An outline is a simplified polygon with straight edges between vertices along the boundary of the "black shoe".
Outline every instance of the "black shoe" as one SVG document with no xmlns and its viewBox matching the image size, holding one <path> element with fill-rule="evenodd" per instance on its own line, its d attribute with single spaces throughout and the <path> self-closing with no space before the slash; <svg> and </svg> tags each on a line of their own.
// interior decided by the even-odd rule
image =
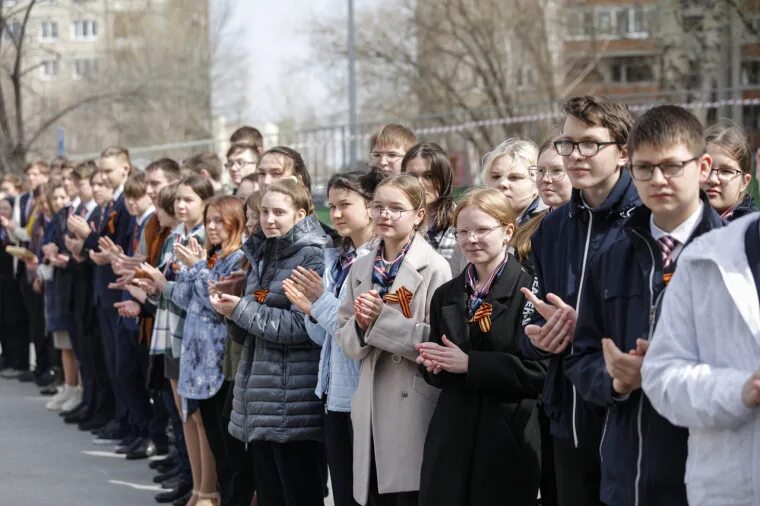
<svg viewBox="0 0 760 506">
<path fill-rule="evenodd" d="M 63 375 L 61 370 L 57 367 L 52 367 L 37 377 L 35 381 L 38 386 L 43 387 L 54 385 L 60 385 L 63 381 Z"/>
<path fill-rule="evenodd" d="M 183 477 L 182 477 L 178 475 L 165 481 L 161 483 L 161 487 L 168 490 L 173 489 L 174 489 L 183 481 Z"/>
<path fill-rule="evenodd" d="M 187 502 L 191 499 L 192 495 L 192 487 L 191 485 L 191 489 L 184 495 L 172 503 L 173 506 L 186 506 Z"/>
<path fill-rule="evenodd" d="M 58 386 L 57 384 L 55 385 L 50 385 L 40 390 L 40 394 L 44 396 L 51 396 L 56 394 L 58 390 Z"/>
<path fill-rule="evenodd" d="M 164 466 L 173 467 L 176 462 L 176 459 L 170 456 L 168 456 L 162 459 L 152 460 L 149 464 L 149 468 L 155 470 L 159 469 L 159 468 Z"/>
<path fill-rule="evenodd" d="M 81 431 L 90 431 L 99 429 L 107 425 L 111 418 L 103 415 L 96 415 L 88 420 L 79 423 L 78 428 Z"/>
<path fill-rule="evenodd" d="M 63 411 L 59 412 L 59 416 L 65 419 L 65 418 L 70 417 L 74 415 L 86 415 L 89 410 L 89 406 L 82 402 L 80 402 L 77 406 L 72 409 L 67 411 Z"/>
<path fill-rule="evenodd" d="M 115 448 L 115 453 L 125 455 L 133 450 L 138 448 L 142 442 L 143 438 L 132 436 L 127 436 L 118 444 L 116 450 Z"/>
<path fill-rule="evenodd" d="M 169 491 L 160 493 L 155 496 L 155 500 L 159 503 L 167 503 L 184 499 L 181 505 L 184 506 L 190 498 L 192 491 L 192 483 L 184 481 L 180 483 L 177 488 Z"/>
<path fill-rule="evenodd" d="M 36 378 L 33 372 L 29 370 L 22 372 L 17 378 L 20 382 L 27 383 L 35 382 Z"/>
<path fill-rule="evenodd" d="M 75 412 L 68 416 L 63 417 L 66 424 L 79 424 L 89 420 L 93 418 L 88 408 L 84 406 L 84 408 Z"/>
<path fill-rule="evenodd" d="M 161 473 L 153 477 L 153 483 L 162 483 L 176 477 L 180 475 L 180 470 L 177 466 L 164 473 Z"/>
<path fill-rule="evenodd" d="M 126 460 L 139 460 L 151 457 L 157 454 L 157 447 L 149 438 L 142 438 L 138 444 L 131 447 L 126 455 Z"/>
<path fill-rule="evenodd" d="M 123 431 L 117 422 L 111 429 L 108 425 L 93 439 L 93 444 L 106 445 L 112 445 L 119 442 L 124 439 L 127 432 L 124 429 Z"/>
<path fill-rule="evenodd" d="M 93 435 L 97 437 L 112 433 L 120 429 L 120 424 L 116 421 L 112 419 L 103 427 L 97 430 L 93 431 Z"/>
<path fill-rule="evenodd" d="M 176 460 L 174 462 L 157 467 L 156 470 L 159 473 L 166 473 L 175 468 L 177 464 Z"/>
</svg>

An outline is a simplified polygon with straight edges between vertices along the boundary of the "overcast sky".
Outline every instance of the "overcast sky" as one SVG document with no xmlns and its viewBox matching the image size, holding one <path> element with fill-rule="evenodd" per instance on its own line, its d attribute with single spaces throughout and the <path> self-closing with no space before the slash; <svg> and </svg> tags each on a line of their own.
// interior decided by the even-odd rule
<svg viewBox="0 0 760 506">
<path fill-rule="evenodd" d="M 234 29 L 240 34 L 234 41 L 249 48 L 252 59 L 249 81 L 247 120 L 252 122 L 277 121 L 302 108 L 306 110 L 318 110 L 319 104 L 324 102 L 325 92 L 324 80 L 330 77 L 324 72 L 305 71 L 299 63 L 313 57 L 309 42 L 309 23 L 313 16 L 327 15 L 337 8 L 339 13 L 347 13 L 347 0 L 281 0 L 277 1 L 263 0 L 232 0 L 234 4 L 235 19 L 241 24 Z"/>
</svg>

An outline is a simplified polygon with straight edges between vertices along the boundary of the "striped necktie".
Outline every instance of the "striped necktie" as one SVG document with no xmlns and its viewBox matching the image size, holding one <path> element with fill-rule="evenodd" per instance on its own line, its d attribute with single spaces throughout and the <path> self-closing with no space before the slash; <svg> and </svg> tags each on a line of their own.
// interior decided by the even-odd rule
<svg viewBox="0 0 760 506">
<path fill-rule="evenodd" d="M 670 269 L 673 263 L 672 253 L 675 248 L 679 243 L 679 242 L 671 236 L 665 235 L 658 239 L 658 244 L 661 250 L 662 256 L 663 269 L 666 270 Z"/>
</svg>

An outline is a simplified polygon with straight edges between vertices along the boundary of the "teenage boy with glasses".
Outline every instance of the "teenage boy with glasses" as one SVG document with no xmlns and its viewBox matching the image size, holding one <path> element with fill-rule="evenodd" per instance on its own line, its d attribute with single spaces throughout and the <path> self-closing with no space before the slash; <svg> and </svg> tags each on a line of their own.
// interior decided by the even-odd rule
<svg viewBox="0 0 760 506">
<path fill-rule="evenodd" d="M 606 98 L 585 96 L 571 98 L 564 105 L 565 120 L 562 134 L 554 144 L 574 188 L 570 202 L 547 215 L 532 238 L 532 252 L 535 269 L 533 291 L 523 290 L 529 301 L 525 308 L 523 351 L 530 358 L 549 358 L 549 367 L 542 396 L 542 405 L 551 422 L 550 430 L 553 438 L 558 503 L 562 506 L 599 504 L 599 487 L 600 473 L 598 448 L 603 420 L 603 410 L 584 401 L 564 374 L 564 363 L 572 348 L 572 336 L 577 311 L 582 314 L 585 308 L 576 305 L 583 288 L 583 280 L 597 253 L 608 248 L 622 236 L 622 226 L 630 211 L 640 202 L 628 172 L 622 170 L 627 161 L 625 145 L 632 120 L 626 105 Z"/>
<path fill-rule="evenodd" d="M 723 221 L 710 205 L 707 195 L 699 189 L 709 173 L 712 161 L 706 152 L 702 125 L 691 113 L 677 106 L 660 106 L 645 112 L 634 125 L 628 139 L 630 172 L 643 203 L 633 211 L 624 228 L 624 234 L 615 244 L 598 255 L 586 278 L 574 338 L 574 352 L 565 360 L 565 372 L 585 400 L 607 410 L 600 445 L 601 467 L 600 498 L 604 504 L 618 506 L 658 505 L 687 506 L 684 472 L 687 450 L 688 430 L 673 425 L 655 411 L 647 396 L 641 389 L 641 367 L 661 311 L 661 301 L 683 250 L 695 237 L 722 226 Z"/>
</svg>

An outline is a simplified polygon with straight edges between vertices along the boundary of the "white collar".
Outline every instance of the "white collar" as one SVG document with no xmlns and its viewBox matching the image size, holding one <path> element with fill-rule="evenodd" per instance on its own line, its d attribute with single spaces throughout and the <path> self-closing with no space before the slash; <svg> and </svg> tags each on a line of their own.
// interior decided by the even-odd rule
<svg viewBox="0 0 760 506">
<path fill-rule="evenodd" d="M 79 206 L 81 204 L 81 200 L 79 196 L 77 196 L 71 203 L 72 208 L 76 210 Z"/>
<path fill-rule="evenodd" d="M 657 240 L 664 236 L 669 236 L 676 240 L 681 245 L 685 245 L 691 237 L 701 220 L 704 208 L 704 204 L 701 200 L 697 209 L 697 210 L 671 232 L 667 232 L 658 227 L 654 222 L 654 217 L 650 215 L 650 231 L 653 238 Z"/>
<path fill-rule="evenodd" d="M 183 239 L 193 235 L 194 232 L 198 231 L 203 230 L 202 223 L 192 228 L 189 232 L 187 231 L 184 223 L 180 223 L 173 229 L 172 233 L 178 236 Z"/>
<path fill-rule="evenodd" d="M 112 201 L 115 202 L 117 201 L 123 192 L 124 188 L 124 183 L 122 183 L 118 188 L 114 190 L 112 197 Z"/>
<path fill-rule="evenodd" d="M 150 206 L 150 208 L 145 211 L 140 217 L 136 219 L 138 226 L 142 226 L 145 221 L 146 220 L 155 212 L 155 208 L 154 206 Z"/>
<path fill-rule="evenodd" d="M 88 214 L 92 212 L 97 206 L 97 202 L 93 199 L 90 200 L 84 203 L 85 209 L 86 209 Z"/>
</svg>

